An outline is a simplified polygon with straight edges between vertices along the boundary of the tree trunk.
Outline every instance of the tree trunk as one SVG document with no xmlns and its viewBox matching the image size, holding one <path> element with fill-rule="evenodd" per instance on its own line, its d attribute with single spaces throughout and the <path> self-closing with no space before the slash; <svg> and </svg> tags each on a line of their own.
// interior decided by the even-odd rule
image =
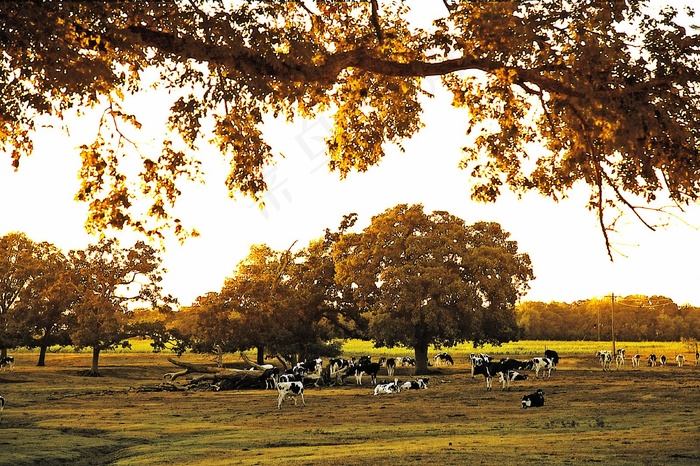
<svg viewBox="0 0 700 466">
<path fill-rule="evenodd" d="M 38 361 L 37 366 L 44 367 L 45 365 L 45 359 L 47 351 L 48 346 L 42 345 L 44 346 L 40 346 L 40 352 Z"/>
<path fill-rule="evenodd" d="M 4 358 L 7 357 L 8 349 L 5 347 L 4 347 L 0 349 L 0 357 Z"/>
<path fill-rule="evenodd" d="M 87 372 L 86 376 L 96 377 L 100 376 L 98 367 L 100 351 L 100 348 L 96 347 L 93 347 L 93 352 L 92 356 L 91 369 Z"/>
<path fill-rule="evenodd" d="M 261 365 L 265 364 L 264 357 L 264 347 L 262 346 L 258 346 L 257 349 L 257 364 Z"/>
<path fill-rule="evenodd" d="M 415 372 L 416 375 L 424 375 L 429 373 L 428 368 L 428 341 L 424 342 L 420 342 L 416 345 L 415 350 L 416 369 Z"/>
</svg>

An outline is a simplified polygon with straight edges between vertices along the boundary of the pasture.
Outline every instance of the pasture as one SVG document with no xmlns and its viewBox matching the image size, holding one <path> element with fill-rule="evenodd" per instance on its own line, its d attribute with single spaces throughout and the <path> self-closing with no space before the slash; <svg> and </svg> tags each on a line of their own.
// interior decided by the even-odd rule
<svg viewBox="0 0 700 466">
<path fill-rule="evenodd" d="M 166 392 L 139 390 L 159 384 L 163 375 L 175 367 L 166 360 L 173 355 L 133 351 L 106 353 L 101 356 L 102 378 L 86 378 L 78 374 L 90 364 L 88 353 L 61 352 L 47 355 L 47 367 L 37 367 L 35 352 L 15 352 L 15 372 L 0 372 L 0 394 L 7 399 L 0 423 L 0 465 L 154 465 L 158 464 L 219 465 L 243 464 L 376 465 L 419 464 L 515 464 L 700 465 L 700 368 L 694 366 L 694 355 L 677 344 L 652 344 L 653 351 L 670 357 L 685 350 L 686 366 L 632 368 L 629 360 L 623 368 L 603 373 L 589 346 L 569 347 L 570 343 L 547 342 L 548 347 L 559 351 L 562 359 L 551 379 L 530 379 L 514 383 L 510 391 L 502 391 L 498 383 L 487 393 L 483 376 L 472 381 L 467 360 L 471 347 L 451 349 L 456 365 L 433 368 L 428 389 L 374 396 L 366 377 L 358 388 L 350 377 L 344 387 L 306 388 L 306 407 L 286 402 L 278 412 L 276 390 Z M 499 348 L 486 348 L 494 355 L 520 358 L 541 355 L 543 342 L 518 342 Z M 409 354 L 404 350 L 375 349 L 361 342 L 349 342 L 345 349 L 347 356 L 363 354 Z M 545 392 L 546 405 L 542 408 L 520 409 L 521 397 L 540 388 Z M 210 356 L 185 354 L 182 361 L 211 364 Z M 403 381 L 414 379 L 410 368 L 398 367 L 397 376 Z M 237 355 L 225 355 L 224 362 L 241 364 Z M 629 357 L 635 344 L 624 342 Z M 383 368 L 378 379 L 388 379 Z"/>
</svg>

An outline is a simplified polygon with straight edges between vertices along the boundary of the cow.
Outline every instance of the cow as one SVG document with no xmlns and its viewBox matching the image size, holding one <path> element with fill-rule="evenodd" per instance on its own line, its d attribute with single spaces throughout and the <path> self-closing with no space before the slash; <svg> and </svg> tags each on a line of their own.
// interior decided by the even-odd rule
<svg viewBox="0 0 700 466">
<path fill-rule="evenodd" d="M 659 359 L 660 360 L 660 364 L 661 366 L 665 366 L 667 362 L 667 359 L 665 355 L 661 355 Z"/>
<path fill-rule="evenodd" d="M 519 380 L 527 380 L 527 375 L 522 374 L 514 370 L 505 370 L 498 373 L 503 390 L 510 389 L 510 383 Z"/>
<path fill-rule="evenodd" d="M 650 355 L 647 362 L 647 366 L 654 367 L 657 365 L 657 358 L 655 354 L 650 354 Z"/>
<path fill-rule="evenodd" d="M 402 366 L 415 366 L 416 363 L 414 358 L 409 356 L 403 356 L 405 357 L 401 357 L 400 360 Z"/>
<path fill-rule="evenodd" d="M 685 356 L 682 354 L 677 354 L 675 358 L 677 362 L 678 367 L 683 367 L 685 359 Z"/>
<path fill-rule="evenodd" d="M 618 349 L 616 353 L 615 359 L 616 367 L 619 368 L 620 366 L 624 366 L 625 362 L 625 356 L 626 350 L 624 349 Z"/>
<path fill-rule="evenodd" d="M 523 361 L 519 361 L 515 359 L 508 358 L 500 359 L 500 366 L 503 371 L 513 370 L 515 371 L 520 370 L 524 370 L 530 368 L 529 362 Z"/>
<path fill-rule="evenodd" d="M 387 375 L 390 377 L 393 377 L 395 372 L 396 366 L 396 359 L 392 357 L 387 359 L 386 360 Z"/>
<path fill-rule="evenodd" d="M 607 350 L 597 350 L 596 355 L 600 361 L 602 369 L 609 372 L 612 360 L 612 356 L 611 351 Z"/>
<path fill-rule="evenodd" d="M 295 407 L 297 404 L 297 397 L 300 397 L 304 406 L 306 406 L 304 398 L 304 386 L 302 382 L 294 381 L 290 382 L 279 382 L 277 387 L 278 389 L 278 409 L 281 409 L 281 403 L 287 399 L 293 399 Z"/>
<path fill-rule="evenodd" d="M 435 355 L 433 359 L 434 359 L 434 363 L 436 366 L 441 365 L 454 365 L 454 363 L 453 359 L 450 354 L 446 352 L 442 352 Z"/>
<path fill-rule="evenodd" d="M 362 375 L 366 374 L 370 376 L 372 385 L 376 385 L 377 381 L 376 378 L 381 366 L 379 363 L 373 362 L 362 364 L 358 364 L 350 368 L 349 373 L 354 373 L 356 380 L 356 385 L 362 385 Z"/>
<path fill-rule="evenodd" d="M 485 362 L 475 366 L 473 366 L 473 377 L 477 375 L 484 375 L 486 382 L 486 386 L 487 390 L 492 390 L 492 381 L 493 377 L 497 375 L 501 370 L 500 363 L 494 362 Z"/>
<path fill-rule="evenodd" d="M 3 370 L 13 371 L 14 369 L 14 364 L 15 360 L 13 356 L 7 356 L 0 358 L 0 370 L 5 371 Z"/>
<path fill-rule="evenodd" d="M 350 365 L 350 361 L 346 359 L 342 358 L 334 358 L 329 360 L 329 366 L 331 371 L 331 375 L 335 374 L 337 371 L 347 367 Z"/>
<path fill-rule="evenodd" d="M 374 393 L 375 396 L 381 394 L 389 394 L 396 393 L 400 392 L 401 388 L 398 378 L 395 378 L 393 382 L 382 384 L 378 384 L 375 386 Z"/>
<path fill-rule="evenodd" d="M 485 363 L 491 362 L 491 359 L 489 355 L 481 353 L 476 354 L 471 352 L 469 359 L 470 359 L 472 380 L 478 375 L 475 371 L 477 367 Z"/>
<path fill-rule="evenodd" d="M 543 378 L 546 374 L 547 378 L 551 377 L 551 373 L 554 368 L 552 359 L 536 357 L 531 360 L 531 369 L 535 371 L 536 378 L 539 378 L 540 371 L 543 371 Z"/>
<path fill-rule="evenodd" d="M 3 409 L 4 411 L 5 403 L 5 398 L 1 396 L 0 397 L 0 418 L 1 420 Z"/>
<path fill-rule="evenodd" d="M 549 359 L 552 360 L 552 364 L 555 369 L 559 362 L 559 356 L 557 352 L 553 350 L 545 350 L 544 355 L 544 357 Z"/>
<path fill-rule="evenodd" d="M 282 382 L 303 382 L 304 378 L 304 374 L 284 373 L 286 374 L 281 374 L 278 379 L 278 384 Z"/>
<path fill-rule="evenodd" d="M 633 367 L 639 367 L 641 358 L 641 355 L 637 353 L 631 358 Z"/>
<path fill-rule="evenodd" d="M 310 359 L 297 363 L 294 367 L 292 371 L 296 374 L 301 374 L 305 375 L 309 373 L 314 373 L 320 375 L 322 370 L 322 358 L 317 358 L 315 359 Z"/>
<path fill-rule="evenodd" d="M 261 377 L 264 381 L 266 389 L 270 389 L 275 388 L 278 382 L 280 375 L 280 369 L 271 365 L 265 365 L 260 367 L 271 366 L 265 369 Z"/>
<path fill-rule="evenodd" d="M 425 377 L 420 378 L 415 379 L 417 380 L 404 382 L 401 387 L 403 390 L 428 389 L 429 378 Z"/>
<path fill-rule="evenodd" d="M 544 395 L 543 391 L 539 388 L 535 393 L 528 395 L 523 396 L 521 404 L 522 408 L 541 407 L 545 405 Z"/>
</svg>

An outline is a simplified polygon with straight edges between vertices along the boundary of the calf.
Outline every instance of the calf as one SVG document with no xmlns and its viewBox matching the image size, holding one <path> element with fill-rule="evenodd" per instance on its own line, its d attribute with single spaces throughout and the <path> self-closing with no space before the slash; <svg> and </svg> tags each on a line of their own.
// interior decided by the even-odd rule
<svg viewBox="0 0 700 466">
<path fill-rule="evenodd" d="M 386 394 L 397 393 L 401 391 L 401 387 L 397 378 L 395 378 L 393 382 L 384 384 L 379 384 L 375 386 L 374 393 L 375 396 L 381 394 Z"/>
<path fill-rule="evenodd" d="M 528 395 L 523 396 L 522 401 L 522 408 L 537 407 L 541 407 L 545 405 L 544 395 L 543 391 L 539 388 L 535 393 Z"/>
<path fill-rule="evenodd" d="M 287 399 L 293 399 L 295 407 L 297 404 L 297 397 L 300 397 L 304 406 L 306 406 L 304 398 L 304 386 L 302 382 L 295 381 L 291 382 L 279 382 L 277 387 L 278 389 L 278 409 L 281 409 L 281 403 Z"/>
<path fill-rule="evenodd" d="M 6 356 L 1 358 L 0 359 L 0 370 L 4 370 L 13 371 L 14 369 L 14 362 L 15 360 L 13 356 Z"/>
<path fill-rule="evenodd" d="M 513 370 L 503 371 L 498 373 L 503 390 L 510 389 L 510 383 L 519 380 L 526 380 L 527 376 Z"/>
<path fill-rule="evenodd" d="M 423 377 L 424 378 L 419 378 L 414 381 L 408 381 L 403 383 L 401 387 L 404 390 L 425 389 L 429 388 L 428 387 L 429 378 Z"/>
<path fill-rule="evenodd" d="M 454 363 L 453 359 L 450 354 L 446 352 L 441 352 L 443 353 L 439 353 L 434 356 L 434 363 L 436 366 L 441 365 L 454 365 Z"/>
<path fill-rule="evenodd" d="M 678 354 L 675 358 L 679 367 L 683 367 L 685 359 L 684 355 L 682 354 Z"/>
</svg>

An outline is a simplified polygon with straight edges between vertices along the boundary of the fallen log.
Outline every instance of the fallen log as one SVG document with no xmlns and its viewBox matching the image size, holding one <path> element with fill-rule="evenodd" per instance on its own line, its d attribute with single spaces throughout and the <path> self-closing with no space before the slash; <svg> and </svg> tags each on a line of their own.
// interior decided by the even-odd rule
<svg viewBox="0 0 700 466">
<path fill-rule="evenodd" d="M 249 388 L 258 388 L 264 385 L 264 381 L 269 377 L 269 371 L 256 369 L 247 370 L 239 369 L 230 369 L 206 365 L 188 363 L 170 358 L 167 360 L 177 366 L 183 368 L 182 370 L 164 374 L 163 378 L 171 383 L 176 379 L 185 375 L 192 374 L 198 374 L 187 383 L 187 387 L 197 386 L 202 382 L 209 381 L 215 390 Z"/>
</svg>

